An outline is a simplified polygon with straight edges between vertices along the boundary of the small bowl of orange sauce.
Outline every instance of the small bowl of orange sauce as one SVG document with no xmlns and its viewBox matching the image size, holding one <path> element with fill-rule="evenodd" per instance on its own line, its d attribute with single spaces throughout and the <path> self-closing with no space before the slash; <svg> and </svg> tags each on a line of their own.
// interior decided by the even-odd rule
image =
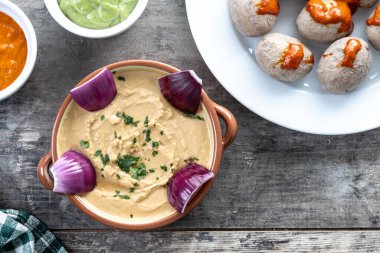
<svg viewBox="0 0 380 253">
<path fill-rule="evenodd" d="M 0 100 L 4 100 L 19 90 L 24 85 L 34 69 L 37 55 L 37 41 L 34 29 L 29 19 L 21 9 L 10 1 L 0 1 Z"/>
</svg>

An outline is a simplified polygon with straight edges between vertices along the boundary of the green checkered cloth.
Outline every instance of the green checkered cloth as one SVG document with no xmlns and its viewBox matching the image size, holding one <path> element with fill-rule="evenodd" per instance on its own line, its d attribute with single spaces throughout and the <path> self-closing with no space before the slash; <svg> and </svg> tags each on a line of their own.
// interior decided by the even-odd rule
<svg viewBox="0 0 380 253">
<path fill-rule="evenodd" d="M 15 210 L 0 210 L 0 252 L 19 253 L 67 253 L 67 252 L 58 240 L 47 228 L 43 223 L 29 213 Z"/>
</svg>

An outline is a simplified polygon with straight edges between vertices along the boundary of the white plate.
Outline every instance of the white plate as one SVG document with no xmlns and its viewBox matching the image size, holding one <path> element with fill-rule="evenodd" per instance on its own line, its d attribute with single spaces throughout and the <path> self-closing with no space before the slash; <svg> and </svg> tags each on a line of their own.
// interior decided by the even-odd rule
<svg viewBox="0 0 380 253">
<path fill-rule="evenodd" d="M 295 27 L 295 20 L 298 14 L 305 4 L 305 0 L 280 0 L 281 10 L 278 23 L 272 32 L 278 32 L 299 38 L 313 51 L 316 60 L 313 71 L 300 81 L 290 84 L 278 81 L 264 73 L 257 64 L 254 55 L 254 48 L 260 38 L 246 38 L 238 33 L 234 28 L 229 15 L 228 0 L 186 0 L 187 13 L 192 33 L 201 55 L 212 72 L 219 81 L 235 98 L 252 111 L 265 118 L 275 123 L 288 128 L 308 133 L 331 135 L 356 133 L 380 127 L 380 54 L 371 46 L 371 51 L 374 57 L 373 65 L 366 79 L 359 88 L 348 94 L 342 95 L 331 95 L 321 89 L 316 74 L 316 69 L 320 56 L 329 45 L 312 42 L 301 38 Z M 365 21 L 371 13 L 371 9 L 361 9 L 354 15 L 355 29 L 352 35 L 365 38 Z"/>
</svg>

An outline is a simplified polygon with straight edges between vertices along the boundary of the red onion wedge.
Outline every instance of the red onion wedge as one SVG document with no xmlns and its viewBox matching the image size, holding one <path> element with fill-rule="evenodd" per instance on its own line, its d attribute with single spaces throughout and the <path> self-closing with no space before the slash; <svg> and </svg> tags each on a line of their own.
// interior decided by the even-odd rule
<svg viewBox="0 0 380 253">
<path fill-rule="evenodd" d="M 74 150 L 69 150 L 62 155 L 53 165 L 50 170 L 54 180 L 54 186 L 53 191 L 59 193 L 74 194 L 92 191 L 95 186 L 96 182 L 96 173 L 94 168 L 92 164 L 88 158 L 82 154 Z"/>
<path fill-rule="evenodd" d="M 71 90 L 70 93 L 72 97 L 77 104 L 83 108 L 88 111 L 96 111 L 104 108 L 112 102 L 115 97 L 117 93 L 116 85 L 111 72 L 106 67 L 98 73 L 98 74 L 82 85 Z"/>
<path fill-rule="evenodd" d="M 188 70 L 174 73 L 161 77 L 158 82 L 161 92 L 168 102 L 177 109 L 182 111 L 186 113 L 196 114 L 201 100 L 202 80 L 197 76 L 193 70 Z"/>
<path fill-rule="evenodd" d="M 214 173 L 201 165 L 195 163 L 191 163 L 186 166 L 176 173 L 171 179 L 170 184 L 168 188 L 168 199 L 170 203 L 178 212 L 183 213 L 187 205 L 190 201 L 206 182 L 207 182 L 215 176 Z"/>
</svg>

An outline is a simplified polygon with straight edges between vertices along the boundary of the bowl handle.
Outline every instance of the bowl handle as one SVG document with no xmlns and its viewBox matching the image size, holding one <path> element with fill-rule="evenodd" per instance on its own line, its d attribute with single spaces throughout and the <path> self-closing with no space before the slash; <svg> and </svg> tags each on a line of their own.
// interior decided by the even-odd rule
<svg viewBox="0 0 380 253">
<path fill-rule="evenodd" d="M 222 106 L 215 103 L 214 102 L 214 107 L 218 116 L 222 118 L 226 125 L 226 130 L 222 138 L 222 140 L 223 150 L 224 150 L 235 140 L 237 133 L 238 129 L 238 125 L 236 119 L 232 113 L 229 110 Z"/>
<path fill-rule="evenodd" d="M 50 150 L 49 153 L 42 157 L 38 164 L 37 175 L 40 181 L 45 188 L 49 190 L 53 190 L 54 184 L 53 180 L 52 179 L 49 174 L 49 168 L 52 163 L 52 155 Z"/>
</svg>

